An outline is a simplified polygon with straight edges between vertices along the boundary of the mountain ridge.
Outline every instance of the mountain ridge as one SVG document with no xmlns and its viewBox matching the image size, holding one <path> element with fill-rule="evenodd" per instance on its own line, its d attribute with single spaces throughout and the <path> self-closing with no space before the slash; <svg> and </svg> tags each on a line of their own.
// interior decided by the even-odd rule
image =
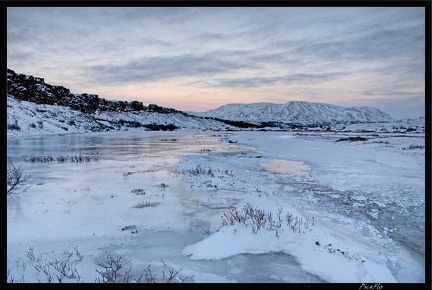
<svg viewBox="0 0 432 290">
<path fill-rule="evenodd" d="M 217 108 L 205 112 L 189 113 L 205 117 L 223 118 L 236 121 L 255 122 L 273 122 L 296 123 L 304 125 L 331 124 L 379 123 L 395 122 L 396 119 L 374 107 L 369 106 L 347 107 L 324 103 L 301 101 L 291 101 L 284 104 L 277 104 L 269 102 L 249 103 L 235 103 L 223 105 Z"/>
</svg>

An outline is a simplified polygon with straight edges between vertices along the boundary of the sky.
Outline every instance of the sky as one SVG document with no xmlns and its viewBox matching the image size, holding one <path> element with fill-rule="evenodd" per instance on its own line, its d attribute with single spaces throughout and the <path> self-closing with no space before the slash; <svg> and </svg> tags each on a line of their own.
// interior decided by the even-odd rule
<svg viewBox="0 0 432 290">
<path fill-rule="evenodd" d="M 292 101 L 304 101 L 326 103 L 348 107 L 355 106 L 373 106 L 398 119 L 425 116 L 425 7 L 419 7 L 344 7 L 119 7 L 7 7 L 7 67 L 17 72 L 45 78 L 45 83 L 67 87 L 74 93 L 92 93 L 109 100 L 140 101 L 146 104 L 153 103 L 178 110 L 202 112 L 230 103 L 244 103 L 267 102 L 282 104 Z"/>
</svg>

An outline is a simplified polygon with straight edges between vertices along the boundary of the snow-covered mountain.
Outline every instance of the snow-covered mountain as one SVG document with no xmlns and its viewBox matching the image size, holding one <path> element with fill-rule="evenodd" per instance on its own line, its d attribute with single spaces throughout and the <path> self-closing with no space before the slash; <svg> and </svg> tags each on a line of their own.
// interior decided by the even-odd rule
<svg viewBox="0 0 432 290">
<path fill-rule="evenodd" d="M 265 102 L 261 103 L 241 104 L 228 104 L 209 111 L 195 114 L 201 116 L 248 122 L 272 122 L 295 123 L 304 125 L 325 124 L 345 124 L 368 123 L 382 123 L 395 122 L 396 119 L 385 113 L 373 107 L 351 107 L 347 108 L 331 104 L 297 101 L 293 101 L 285 104 L 277 104 Z"/>
</svg>

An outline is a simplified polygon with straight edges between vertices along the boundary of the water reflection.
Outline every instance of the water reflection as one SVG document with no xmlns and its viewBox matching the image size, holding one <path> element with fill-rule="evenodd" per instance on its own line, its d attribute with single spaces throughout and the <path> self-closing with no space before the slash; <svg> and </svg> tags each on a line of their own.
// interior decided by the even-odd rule
<svg viewBox="0 0 432 290">
<path fill-rule="evenodd" d="M 7 156 L 16 161 L 22 161 L 26 156 L 33 155 L 49 155 L 54 156 L 79 154 L 98 155 L 105 159 L 126 160 L 144 154 L 155 154 L 166 151 L 187 153 L 196 151 L 199 146 L 212 146 L 220 143 L 220 136 L 216 135 L 202 135 L 170 134 L 164 135 L 151 132 L 147 133 L 127 133 L 115 134 L 111 132 L 105 133 L 81 134 L 51 135 L 53 136 L 37 136 L 25 138 L 11 138 L 7 140 Z"/>
</svg>

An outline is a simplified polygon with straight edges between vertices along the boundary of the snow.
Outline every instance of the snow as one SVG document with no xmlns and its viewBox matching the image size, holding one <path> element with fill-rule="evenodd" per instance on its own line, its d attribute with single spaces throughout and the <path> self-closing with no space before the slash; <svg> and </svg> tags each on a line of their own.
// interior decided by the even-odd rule
<svg viewBox="0 0 432 290">
<path fill-rule="evenodd" d="M 362 122 L 363 123 L 395 122 L 396 119 L 385 113 L 373 107 L 355 107 L 347 108 L 335 105 L 322 103 L 298 101 L 292 101 L 285 104 L 276 104 L 267 102 L 246 104 L 228 104 L 206 112 L 195 113 L 198 115 L 239 121 L 262 122 L 275 122 L 273 121 L 309 124 L 320 124 L 329 122 L 346 124 Z"/>
<path fill-rule="evenodd" d="M 175 124 L 185 130 L 211 130 L 236 129 L 224 123 L 209 119 L 208 120 L 192 116 L 185 116 L 181 114 L 162 114 L 142 111 L 134 112 L 97 111 L 94 115 L 90 116 L 76 110 L 72 110 L 68 107 L 35 103 L 26 101 L 20 101 L 8 94 L 7 101 L 7 124 L 19 126 L 19 130 L 7 130 L 7 137 L 19 136 L 40 135 L 92 132 L 102 124 L 107 126 L 114 127 L 110 122 L 117 123 L 122 120 L 144 124 Z M 124 126 L 121 128 L 113 128 L 117 130 L 127 131 L 131 128 Z"/>
<path fill-rule="evenodd" d="M 424 133 L 397 133 L 383 132 L 361 133 L 368 141 L 336 142 L 340 138 L 360 135 L 355 132 L 311 132 L 203 131 L 194 125 L 172 132 L 153 132 L 135 128 L 124 131 L 90 133 L 81 128 L 64 132 L 59 122 L 44 123 L 44 130 L 35 130 L 22 126 L 20 131 L 8 130 L 8 157 L 32 176 L 28 190 L 7 198 L 7 265 L 9 282 L 47 282 L 48 276 L 42 269 L 51 271 L 53 282 L 58 282 L 53 261 L 69 261 L 79 275 L 63 278 L 63 282 L 95 282 L 107 252 L 116 257 L 121 256 L 126 265 L 133 266 L 131 273 L 136 278 L 148 265 L 159 278 L 173 269 L 181 269 L 177 276 L 178 281 L 197 283 L 274 282 L 389 283 L 425 283 L 424 205 L 425 185 Z M 241 214 L 245 209 L 260 210 L 267 215 L 272 214 L 274 223 L 265 223 L 258 229 L 252 221 L 224 223 L 223 215 L 235 210 Z M 27 161 L 29 156 L 73 156 L 79 154 L 91 157 L 89 162 L 66 162 L 34 163 Z M 20 125 L 35 122 L 34 116 L 8 106 L 8 124 L 15 117 Z M 72 113 L 55 106 L 42 106 L 47 110 L 63 116 Z M 369 124 L 361 128 L 370 130 L 377 124 Z M 278 215 L 284 220 L 277 227 Z"/>
</svg>

